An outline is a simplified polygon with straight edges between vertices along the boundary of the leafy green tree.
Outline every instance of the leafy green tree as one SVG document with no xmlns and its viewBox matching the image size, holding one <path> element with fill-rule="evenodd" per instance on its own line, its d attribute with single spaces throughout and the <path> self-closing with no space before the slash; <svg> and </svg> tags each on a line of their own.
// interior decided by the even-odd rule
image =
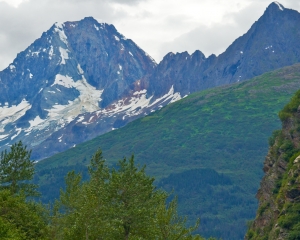
<svg viewBox="0 0 300 240">
<path fill-rule="evenodd" d="M 81 184 L 81 176 L 73 171 L 68 173 L 66 177 L 66 187 L 65 191 L 61 191 L 60 198 L 55 207 L 54 216 L 52 220 L 52 233 L 54 239 L 96 239 L 100 236 L 104 239 L 114 239 L 113 236 L 114 231 L 111 230 L 110 222 L 108 218 L 110 209 L 109 208 L 107 197 L 107 187 L 109 180 L 109 170 L 107 166 L 105 166 L 101 151 L 99 149 L 91 159 L 91 164 L 89 168 L 90 177 L 90 181 Z"/>
<path fill-rule="evenodd" d="M 135 239 L 194 239 L 203 239 L 198 236 L 193 236 L 192 232 L 198 225 L 192 228 L 185 228 L 185 219 L 178 216 L 176 210 L 176 205 L 175 201 L 171 202 L 168 208 L 165 204 L 168 194 L 161 190 L 157 190 L 153 183 L 155 179 L 146 175 L 145 171 L 145 167 L 138 169 L 135 165 L 133 156 L 129 159 L 124 158 L 119 163 L 116 169 L 110 170 L 105 164 L 101 150 L 98 150 L 92 158 L 90 167 L 89 168 L 90 180 L 86 182 L 81 183 L 81 176 L 73 171 L 68 174 L 66 178 L 66 187 L 65 191 L 61 191 L 61 195 L 59 200 L 56 205 L 52 222 L 52 239 L 122 239 L 126 240 Z"/>
<path fill-rule="evenodd" d="M 192 233 L 194 231 L 198 228 L 199 224 L 199 219 L 195 225 L 195 226 L 187 228 L 186 225 L 186 218 L 179 216 L 178 217 L 177 208 L 177 199 L 173 199 L 167 206 L 164 202 L 158 207 L 157 212 L 157 224 L 160 232 L 159 233 L 159 240 L 172 239 L 200 240 L 204 239 L 198 235 L 193 236 Z"/>
<path fill-rule="evenodd" d="M 155 227 L 157 207 L 166 199 L 167 195 L 164 191 L 156 190 L 153 184 L 155 178 L 148 177 L 145 173 L 145 167 L 139 170 L 134 164 L 134 158 L 133 156 L 128 160 L 125 158 L 119 162 L 117 170 L 113 169 L 111 175 L 109 194 L 110 194 L 110 200 L 112 207 L 115 211 L 114 212 L 113 218 L 116 225 L 121 231 L 119 233 L 118 239 L 129 239 L 132 237 L 141 237 L 145 239 L 153 237 L 157 234 L 157 230 Z"/>
<path fill-rule="evenodd" d="M 26 202 L 25 195 L 13 195 L 10 190 L 0 190 L 0 239 L 26 240 L 37 239 L 48 239 L 48 231 L 49 229 L 47 219 L 47 214 L 42 206 L 33 202 Z"/>
<path fill-rule="evenodd" d="M 0 189 L 8 189 L 14 194 L 22 192 L 27 196 L 36 196 L 38 195 L 36 190 L 37 186 L 33 184 L 28 183 L 29 180 L 32 180 L 34 173 L 34 163 L 30 159 L 31 151 L 28 151 L 21 141 L 12 145 L 9 152 L 6 150 L 1 153 L 0 160 Z"/>
</svg>

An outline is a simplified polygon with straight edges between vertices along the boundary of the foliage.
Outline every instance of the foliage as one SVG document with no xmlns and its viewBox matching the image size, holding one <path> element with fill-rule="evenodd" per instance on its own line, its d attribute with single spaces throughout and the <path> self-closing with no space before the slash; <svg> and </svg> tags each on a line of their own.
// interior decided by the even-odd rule
<svg viewBox="0 0 300 240">
<path fill-rule="evenodd" d="M 177 216 L 175 200 L 171 202 L 166 209 L 165 202 L 168 196 L 165 192 L 156 189 L 153 184 L 154 179 L 149 177 L 145 174 L 145 168 L 138 169 L 135 165 L 133 156 L 128 160 L 125 158 L 119 162 L 117 169 L 110 170 L 105 164 L 101 150 L 98 150 L 92 158 L 90 167 L 89 168 L 90 180 L 82 183 L 81 176 L 73 171 L 69 173 L 66 178 L 66 187 L 65 191 L 61 191 L 61 196 L 57 203 L 52 222 L 53 222 L 52 237 L 56 239 L 99 239 L 100 235 L 102 239 L 196 239 L 203 239 L 198 236 L 192 236 L 191 232 L 196 228 L 186 228 L 185 224 L 186 220 Z"/>
<path fill-rule="evenodd" d="M 48 231 L 48 227 L 47 222 L 45 217 L 44 217 L 46 213 L 44 208 L 40 205 L 36 203 L 32 202 L 26 202 L 25 196 L 19 195 L 14 195 L 8 190 L 0 190 L 0 238 L 3 239 L 25 240 L 38 239 L 47 239 Z"/>
<path fill-rule="evenodd" d="M 292 116 L 292 114 L 296 112 L 300 103 L 300 90 L 298 90 L 294 95 L 289 103 L 285 105 L 285 106 L 279 113 L 279 118 L 283 121 L 284 121 L 290 117 Z"/>
<path fill-rule="evenodd" d="M 37 192 L 36 190 L 37 186 L 27 182 L 33 179 L 34 171 L 35 171 L 34 167 L 34 163 L 30 159 L 31 151 L 28 151 L 21 141 L 12 145 L 9 152 L 6 150 L 1 153 L 0 162 L 0 189 L 8 189 L 14 194 L 22 192 L 27 196 L 36 196 Z"/>
<path fill-rule="evenodd" d="M 291 203 L 287 205 L 285 210 L 283 214 L 279 217 L 278 222 L 279 226 L 281 226 L 281 227 L 289 230 L 289 232 L 288 239 L 291 240 L 300 239 L 298 238 L 300 235 L 300 203 L 298 202 L 297 202 L 293 204 Z"/>
<path fill-rule="evenodd" d="M 242 239 L 246 230 L 246 221 L 254 217 L 257 206 L 255 195 L 263 174 L 262 169 L 263 161 L 268 149 L 268 139 L 272 132 L 280 127 L 278 112 L 286 105 L 293 94 L 300 87 L 298 74 L 300 68 L 299 65 L 268 73 L 254 79 L 236 84 L 204 91 L 192 94 L 187 97 L 145 117 L 137 120 L 120 129 L 111 132 L 79 145 L 63 153 L 56 155 L 37 164 L 36 182 L 41 185 L 45 202 L 58 196 L 60 191 L 54 192 L 62 186 L 64 172 L 73 167 L 83 173 L 82 177 L 86 179 L 86 162 L 83 160 L 100 146 L 109 160 L 107 165 L 113 165 L 125 155 L 129 155 L 134 151 L 137 163 L 147 165 L 147 173 L 155 176 L 156 184 L 168 189 L 174 189 L 174 193 L 178 196 L 178 210 L 180 214 L 186 215 L 193 222 L 200 217 L 201 221 L 200 229 L 201 235 L 222 237 L 224 239 Z M 229 179 L 232 184 L 212 184 L 208 177 L 210 173 L 200 172 L 204 169 L 212 169 L 219 175 Z M 197 169 L 202 177 L 196 179 L 196 173 L 182 181 L 176 181 L 176 177 L 171 178 L 171 174 L 177 177 L 190 174 L 190 169 Z M 196 186 L 201 181 L 205 187 L 197 189 L 189 186 Z M 170 177 L 170 182 L 164 184 L 159 181 L 164 181 Z M 52 193 L 46 194 L 50 188 Z"/>
</svg>

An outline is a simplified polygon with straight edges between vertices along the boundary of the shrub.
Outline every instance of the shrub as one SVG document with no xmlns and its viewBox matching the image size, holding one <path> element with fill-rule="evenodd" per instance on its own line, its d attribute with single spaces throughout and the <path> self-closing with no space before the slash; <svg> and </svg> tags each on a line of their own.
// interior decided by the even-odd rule
<svg viewBox="0 0 300 240">
<path fill-rule="evenodd" d="M 291 117 L 293 113 L 297 111 L 298 107 L 300 104 L 300 90 L 298 90 L 294 95 L 291 100 L 279 113 L 279 118 L 283 121 L 287 120 L 287 118 Z"/>
</svg>

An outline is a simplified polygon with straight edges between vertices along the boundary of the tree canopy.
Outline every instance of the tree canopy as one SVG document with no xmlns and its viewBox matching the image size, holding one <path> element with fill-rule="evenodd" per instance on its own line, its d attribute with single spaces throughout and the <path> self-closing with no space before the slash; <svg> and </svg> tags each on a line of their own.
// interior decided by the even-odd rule
<svg viewBox="0 0 300 240">
<path fill-rule="evenodd" d="M 114 169 L 107 166 L 100 149 L 93 155 L 88 170 L 90 178 L 88 181 L 82 181 L 82 177 L 74 171 L 69 172 L 65 178 L 66 188 L 61 191 L 60 197 L 54 204 L 51 217 L 45 206 L 38 203 L 27 197 L 36 195 L 36 186 L 30 183 L 34 173 L 34 164 L 30 159 L 30 153 L 20 141 L 12 145 L 10 151 L 1 152 L 0 167 L 0 238 L 10 240 L 45 239 L 60 239 L 67 240 L 76 239 L 97 240 L 116 239 L 133 240 L 138 239 L 173 240 L 199 240 L 204 239 L 197 235 L 192 235 L 193 231 L 198 227 L 199 221 L 192 227 L 186 227 L 186 219 L 178 216 L 176 199 L 168 203 L 169 195 L 164 191 L 154 186 L 154 179 L 146 175 L 144 167 L 140 168 L 135 165 L 134 156 L 120 160 Z"/>
<path fill-rule="evenodd" d="M 198 222 L 194 227 L 188 228 L 185 225 L 185 218 L 178 217 L 176 209 L 176 200 L 171 201 L 167 207 L 166 202 L 169 195 L 165 192 L 156 188 L 153 183 L 155 179 L 146 175 L 145 171 L 145 167 L 139 169 L 135 165 L 133 155 L 128 159 L 125 158 L 119 161 L 117 168 L 110 169 L 105 164 L 101 150 L 98 150 L 92 158 L 90 167 L 89 168 L 90 180 L 86 182 L 81 182 L 81 176 L 73 171 L 68 174 L 66 178 L 66 189 L 62 192 L 59 200 L 56 204 L 56 210 L 53 220 L 54 227 L 53 232 L 56 238 L 67 239 L 147 239 L 203 239 L 199 236 L 193 236 L 191 232 L 197 228 Z"/>
</svg>

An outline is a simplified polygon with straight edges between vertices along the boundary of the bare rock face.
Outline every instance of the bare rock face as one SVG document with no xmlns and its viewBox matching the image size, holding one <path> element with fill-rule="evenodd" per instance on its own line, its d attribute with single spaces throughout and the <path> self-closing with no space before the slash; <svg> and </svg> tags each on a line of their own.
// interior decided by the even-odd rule
<svg viewBox="0 0 300 240">
<path fill-rule="evenodd" d="M 257 197 L 259 201 L 259 206 L 255 220 L 248 231 L 245 239 L 299 239 L 300 233 L 299 225 L 300 223 L 299 215 L 300 211 L 300 126 L 300 113 L 299 109 L 300 103 L 300 91 L 298 91 L 292 99 L 290 103 L 286 105 L 279 115 L 282 121 L 282 130 L 275 131 L 270 139 L 271 145 L 267 156 L 265 160 L 264 167 L 265 176 L 261 182 L 260 189 L 258 190 Z"/>
</svg>

